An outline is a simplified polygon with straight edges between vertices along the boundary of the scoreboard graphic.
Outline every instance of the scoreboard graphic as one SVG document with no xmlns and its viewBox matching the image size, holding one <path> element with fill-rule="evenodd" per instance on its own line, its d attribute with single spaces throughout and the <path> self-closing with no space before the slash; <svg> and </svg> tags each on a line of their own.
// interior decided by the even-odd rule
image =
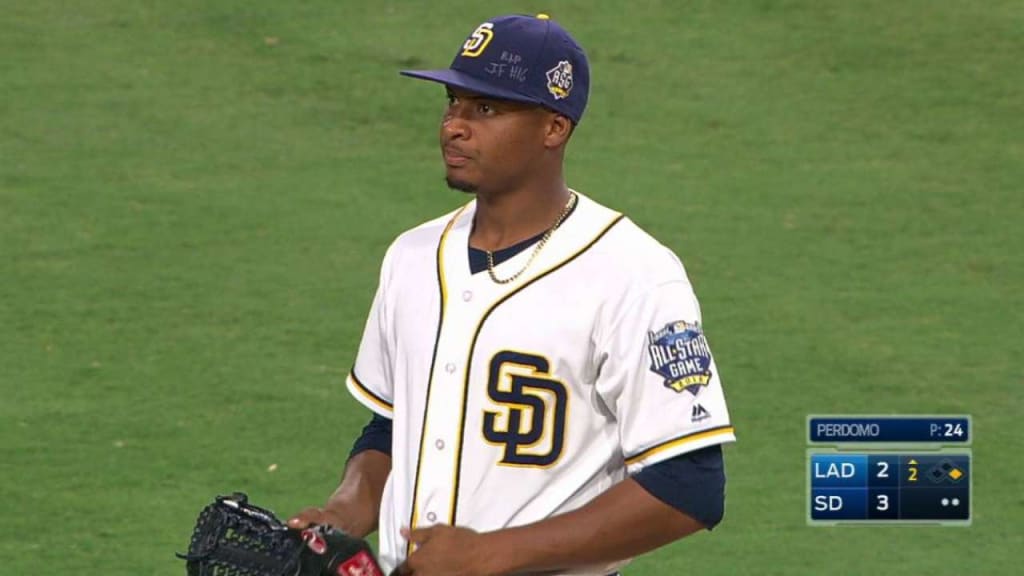
<svg viewBox="0 0 1024 576">
<path fill-rule="evenodd" d="M 815 526 L 854 525 L 878 523 L 891 524 L 932 524 L 965 526 L 971 523 L 972 467 L 970 446 L 973 432 L 970 416 L 809 416 L 808 455 L 808 523 Z"/>
</svg>

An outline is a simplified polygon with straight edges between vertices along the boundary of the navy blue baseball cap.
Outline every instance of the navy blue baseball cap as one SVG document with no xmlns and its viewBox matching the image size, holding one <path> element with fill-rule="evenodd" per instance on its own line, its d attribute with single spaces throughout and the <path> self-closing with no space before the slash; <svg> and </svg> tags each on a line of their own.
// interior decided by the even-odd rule
<svg viewBox="0 0 1024 576">
<path fill-rule="evenodd" d="M 510 15 L 494 18 L 479 25 L 463 43 L 448 69 L 432 70 L 402 70 L 401 75 L 433 81 L 495 98 L 542 105 L 579 123 L 587 103 L 589 87 L 589 65 L 584 51 L 568 32 L 544 13 L 536 16 Z"/>
</svg>

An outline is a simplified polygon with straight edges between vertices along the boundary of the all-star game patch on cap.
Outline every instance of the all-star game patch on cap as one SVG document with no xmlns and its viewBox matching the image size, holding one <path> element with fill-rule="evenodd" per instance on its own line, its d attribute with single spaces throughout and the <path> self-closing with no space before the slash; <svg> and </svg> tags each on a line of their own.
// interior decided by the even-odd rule
<svg viewBox="0 0 1024 576">
<path fill-rule="evenodd" d="M 449 68 L 437 70 L 402 70 L 401 75 L 433 81 L 495 98 L 542 105 L 571 119 L 575 125 L 579 123 L 587 103 L 589 87 L 589 65 L 584 51 L 566 30 L 543 13 L 536 16 L 510 15 L 494 18 L 477 26 L 461 46 Z"/>
</svg>

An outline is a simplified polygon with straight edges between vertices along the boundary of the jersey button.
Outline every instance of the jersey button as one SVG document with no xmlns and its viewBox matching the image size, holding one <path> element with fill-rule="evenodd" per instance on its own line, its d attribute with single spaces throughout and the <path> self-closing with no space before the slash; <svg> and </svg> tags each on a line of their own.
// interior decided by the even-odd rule
<svg viewBox="0 0 1024 576">
<path fill-rule="evenodd" d="M 442 450 L 445 446 L 445 442 L 441 439 L 437 439 L 435 442 L 435 446 L 438 450 Z"/>
<path fill-rule="evenodd" d="M 454 363 L 447 363 L 445 367 L 446 372 L 450 374 L 455 372 L 456 367 Z"/>
<path fill-rule="evenodd" d="M 465 302 L 467 302 L 471 301 L 473 297 L 473 293 L 471 291 L 467 290 L 462 293 L 462 297 Z"/>
<path fill-rule="evenodd" d="M 426 516 L 429 522 L 435 522 L 437 517 L 435 513 L 431 512 L 429 512 Z"/>
</svg>

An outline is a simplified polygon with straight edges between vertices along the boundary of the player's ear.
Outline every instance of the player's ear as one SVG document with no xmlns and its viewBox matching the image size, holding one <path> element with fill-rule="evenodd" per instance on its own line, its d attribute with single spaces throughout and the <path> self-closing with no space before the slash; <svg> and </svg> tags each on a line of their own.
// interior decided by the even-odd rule
<svg viewBox="0 0 1024 576">
<path fill-rule="evenodd" d="M 546 128 L 544 144 L 548 148 L 557 148 L 563 146 L 568 140 L 573 130 L 573 124 L 569 118 L 560 114 L 550 112 Z"/>
</svg>

